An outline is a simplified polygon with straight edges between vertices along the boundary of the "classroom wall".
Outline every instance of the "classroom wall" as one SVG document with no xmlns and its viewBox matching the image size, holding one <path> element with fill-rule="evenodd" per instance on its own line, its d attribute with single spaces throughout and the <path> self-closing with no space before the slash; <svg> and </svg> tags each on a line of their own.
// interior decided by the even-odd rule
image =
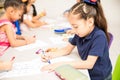
<svg viewBox="0 0 120 80">
<path fill-rule="evenodd" d="M 62 15 L 62 14 L 65 10 L 70 8 L 76 1 L 77 0 L 36 0 L 36 3 L 35 3 L 37 10 L 38 13 L 42 11 L 44 8 L 46 10 L 47 14 L 48 15 L 46 16 L 55 17 Z"/>
<path fill-rule="evenodd" d="M 118 54 L 120 54 L 120 46 L 119 48 L 120 42 L 120 0 L 102 0 L 102 3 L 105 15 L 107 19 L 108 25 L 108 31 L 112 33 L 114 38 L 113 39 L 112 46 L 111 44 L 110 51 L 110 57 L 112 61 L 113 67 L 114 69 L 114 65 L 115 65 Z"/>
</svg>

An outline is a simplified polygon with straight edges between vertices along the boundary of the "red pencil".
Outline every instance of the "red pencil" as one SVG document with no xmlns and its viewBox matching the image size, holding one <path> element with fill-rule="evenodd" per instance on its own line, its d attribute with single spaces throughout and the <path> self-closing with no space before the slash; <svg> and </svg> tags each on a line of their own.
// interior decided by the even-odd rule
<svg viewBox="0 0 120 80">
<path fill-rule="evenodd" d="M 12 62 L 15 58 L 15 57 L 14 55 L 11 60 Z"/>
<path fill-rule="evenodd" d="M 35 34 L 33 37 L 36 38 Z"/>
</svg>

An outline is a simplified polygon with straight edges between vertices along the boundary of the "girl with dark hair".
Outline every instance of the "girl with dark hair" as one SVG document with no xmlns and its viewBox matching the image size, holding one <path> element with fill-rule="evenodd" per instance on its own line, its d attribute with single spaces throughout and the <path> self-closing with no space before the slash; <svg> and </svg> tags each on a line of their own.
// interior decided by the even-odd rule
<svg viewBox="0 0 120 80">
<path fill-rule="evenodd" d="M 37 15 L 37 12 L 34 4 L 33 3 L 37 0 L 26 0 L 28 1 L 24 2 L 26 5 L 26 12 L 23 16 L 23 22 L 27 27 L 34 28 L 39 27 L 43 25 L 46 25 L 46 23 L 39 20 L 40 18 L 46 15 L 46 14 L 45 10 L 43 13 L 42 11 L 42 14 Z M 22 27 L 22 26 L 21 25 L 21 27 Z"/>
<path fill-rule="evenodd" d="M 23 11 L 24 7 L 24 4 L 17 0 L 5 0 L 4 5 L 5 12 L 4 13 L 0 18 L 0 56 L 2 56 L 7 49 L 11 46 L 14 47 L 14 46 L 18 46 L 26 44 L 26 40 L 22 40 L 18 39 L 18 38 L 14 32 L 15 30 L 13 25 L 12 22 L 17 20 L 20 19 L 21 15 L 22 15 L 24 10 Z M 0 61 L 0 71 L 2 71 L 7 70 L 7 71 L 12 69 L 12 67 L 13 61 Z"/>
<path fill-rule="evenodd" d="M 50 64 L 43 67 L 42 68 L 43 72 L 44 70 L 48 70 L 52 71 L 57 67 L 64 64 L 69 64 L 75 68 L 80 69 L 88 69 L 89 74 L 91 79 L 89 80 L 111 80 L 111 76 L 112 66 L 109 56 L 109 51 L 108 47 L 109 39 L 107 28 L 108 28 L 107 25 L 106 19 L 104 15 L 103 10 L 99 1 L 95 0 L 83 0 L 82 2 L 78 3 L 77 3 L 71 8 L 70 13 L 68 17 L 68 19 L 75 33 L 75 35 L 74 37 L 66 47 L 59 49 L 54 52 L 47 52 L 45 56 L 41 56 L 43 61 L 47 61 L 51 59 L 56 57 L 70 54 L 71 52 L 75 47 L 75 46 L 77 47 L 80 58 L 80 60 L 71 61 L 67 61 Z"/>
<path fill-rule="evenodd" d="M 15 25 L 14 27 L 13 22 L 19 20 L 24 12 L 24 4 L 19 0 L 6 0 L 4 4 L 5 13 L 0 17 L 0 56 L 3 55 L 4 51 L 8 50 L 7 49 L 7 48 L 12 47 L 22 46 L 25 45 L 35 42 L 36 39 L 33 37 L 27 37 L 27 36 L 25 37 L 20 35 L 16 35 L 15 30 Z"/>
</svg>

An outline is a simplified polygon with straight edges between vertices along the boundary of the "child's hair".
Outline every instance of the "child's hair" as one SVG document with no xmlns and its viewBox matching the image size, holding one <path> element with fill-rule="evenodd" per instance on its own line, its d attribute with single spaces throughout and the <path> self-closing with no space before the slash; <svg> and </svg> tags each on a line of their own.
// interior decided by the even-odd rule
<svg viewBox="0 0 120 80">
<path fill-rule="evenodd" d="M 36 10 L 35 5 L 32 4 L 33 10 L 33 16 L 36 16 L 37 15 L 37 11 Z"/>
<path fill-rule="evenodd" d="M 33 16 L 36 16 L 37 14 L 37 12 L 34 4 L 32 4 L 33 10 Z M 28 5 L 29 1 L 28 0 L 24 3 L 27 5 Z"/>
<path fill-rule="evenodd" d="M 23 12 L 25 10 L 25 6 L 22 2 L 21 0 L 5 0 L 4 5 L 4 7 L 5 11 L 8 7 L 13 7 L 15 9 L 19 9 L 19 10 L 23 9 Z"/>
<path fill-rule="evenodd" d="M 90 0 L 84 0 L 79 3 L 77 3 L 71 8 L 70 13 L 80 16 L 77 18 L 81 18 L 87 20 L 88 18 L 92 18 L 93 17 L 94 18 L 94 22 L 95 26 L 96 26 L 104 31 L 107 37 L 108 42 L 109 44 L 109 35 L 107 31 L 107 22 L 105 17 L 103 11 L 102 7 L 100 3 L 100 0 L 96 1 L 98 0 L 95 1 L 97 2 L 93 2 Z"/>
</svg>

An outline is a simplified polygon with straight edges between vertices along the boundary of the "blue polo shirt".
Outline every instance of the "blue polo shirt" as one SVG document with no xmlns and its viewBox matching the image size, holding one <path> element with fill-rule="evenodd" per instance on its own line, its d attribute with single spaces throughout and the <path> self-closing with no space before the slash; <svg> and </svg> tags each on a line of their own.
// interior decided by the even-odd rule
<svg viewBox="0 0 120 80">
<path fill-rule="evenodd" d="M 80 37 L 77 35 L 75 35 L 73 39 L 69 42 L 73 45 L 76 45 L 80 56 L 82 58 L 80 59 L 86 60 L 89 55 L 96 56 L 98 56 L 98 58 L 95 64 L 94 65 L 93 69 L 90 69 L 88 70 L 91 80 L 103 80 L 111 74 L 112 68 L 111 62 L 109 56 L 109 52 L 107 39 L 105 33 L 100 29 L 96 27 L 94 29 L 88 36 L 84 37 Z"/>
</svg>

